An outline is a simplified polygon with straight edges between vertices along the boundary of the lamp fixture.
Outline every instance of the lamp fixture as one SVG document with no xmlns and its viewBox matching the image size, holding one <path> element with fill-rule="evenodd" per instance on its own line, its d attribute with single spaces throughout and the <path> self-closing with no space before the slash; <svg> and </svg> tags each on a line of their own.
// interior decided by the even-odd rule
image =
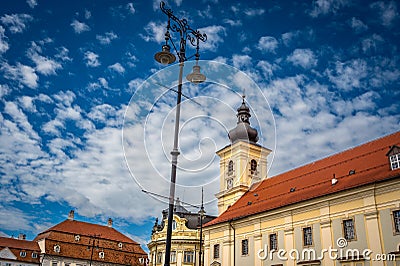
<svg viewBox="0 0 400 266">
<path fill-rule="evenodd" d="M 162 51 L 155 54 L 154 57 L 156 61 L 164 65 L 166 65 L 174 63 L 176 59 L 175 55 L 170 52 L 170 47 L 168 44 L 164 44 L 162 47 Z"/>
</svg>

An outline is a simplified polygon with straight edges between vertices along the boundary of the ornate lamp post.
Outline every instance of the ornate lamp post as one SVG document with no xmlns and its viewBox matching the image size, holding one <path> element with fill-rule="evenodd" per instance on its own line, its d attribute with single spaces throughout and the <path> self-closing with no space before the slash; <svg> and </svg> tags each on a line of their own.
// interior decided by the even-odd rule
<svg viewBox="0 0 400 266">
<path fill-rule="evenodd" d="M 171 176 L 169 202 L 168 214 L 167 231 L 165 258 L 164 266 L 169 266 L 170 264 L 171 241 L 172 231 L 172 224 L 174 205 L 176 174 L 179 151 L 178 146 L 179 123 L 180 117 L 180 106 L 182 94 L 182 81 L 184 62 L 194 56 L 196 60 L 196 64 L 193 68 L 193 72 L 186 77 L 191 83 L 200 83 L 205 81 L 206 77 L 200 73 L 200 66 L 198 66 L 199 54 L 199 41 L 205 42 L 207 39 L 207 35 L 191 28 L 186 19 L 179 19 L 174 15 L 172 10 L 165 8 L 165 4 L 162 0 L 160 4 L 160 8 L 168 17 L 167 29 L 165 35 L 165 43 L 162 47 L 162 51 L 155 54 L 154 58 L 158 62 L 165 65 L 173 63 L 176 59 L 175 55 L 171 53 L 170 41 L 179 59 L 179 71 L 177 97 L 174 138 L 173 149 L 171 152 L 172 158 Z M 192 56 L 188 58 L 186 56 L 186 50 L 187 40 L 189 40 L 190 44 L 196 48 L 196 53 Z M 171 38 L 170 31 L 177 33 L 179 33 L 179 51 L 176 47 L 172 39 Z"/>
<path fill-rule="evenodd" d="M 200 222 L 200 241 L 199 258 L 199 266 L 202 266 L 202 241 L 203 243 L 202 237 L 203 219 L 205 215 L 206 212 L 205 212 L 203 204 L 203 189 L 202 187 L 202 192 L 201 207 L 198 213 L 199 214 Z"/>
</svg>

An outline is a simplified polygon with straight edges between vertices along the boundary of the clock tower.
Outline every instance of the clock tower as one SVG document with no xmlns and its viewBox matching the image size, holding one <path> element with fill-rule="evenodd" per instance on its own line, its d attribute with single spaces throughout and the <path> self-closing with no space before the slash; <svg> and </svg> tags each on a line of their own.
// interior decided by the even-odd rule
<svg viewBox="0 0 400 266">
<path fill-rule="evenodd" d="M 257 143 L 258 139 L 258 131 L 250 126 L 250 110 L 247 106 L 245 100 L 245 96 L 243 96 L 242 104 L 237 110 L 237 123 L 236 127 L 229 131 L 228 137 L 231 143 L 217 152 L 217 154 L 220 158 L 220 189 L 216 196 L 218 200 L 218 212 L 219 216 L 223 212 L 235 202 L 249 189 L 251 185 L 267 178 L 267 157 L 272 151 L 263 147 Z"/>
</svg>

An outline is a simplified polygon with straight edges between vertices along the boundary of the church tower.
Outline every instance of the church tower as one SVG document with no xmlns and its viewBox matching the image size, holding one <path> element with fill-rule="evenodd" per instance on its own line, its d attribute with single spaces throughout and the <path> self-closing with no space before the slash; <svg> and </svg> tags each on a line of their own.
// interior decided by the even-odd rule
<svg viewBox="0 0 400 266">
<path fill-rule="evenodd" d="M 243 99 L 241 106 L 237 110 L 237 123 L 236 127 L 229 131 L 228 137 L 229 137 L 231 144 L 216 152 L 220 159 L 220 189 L 216 196 L 218 200 L 218 213 L 219 215 L 235 202 L 249 189 L 251 185 L 267 178 L 267 157 L 272 151 L 257 144 L 258 138 L 258 131 L 250 126 L 250 111 L 245 102 L 245 95 Z"/>
</svg>

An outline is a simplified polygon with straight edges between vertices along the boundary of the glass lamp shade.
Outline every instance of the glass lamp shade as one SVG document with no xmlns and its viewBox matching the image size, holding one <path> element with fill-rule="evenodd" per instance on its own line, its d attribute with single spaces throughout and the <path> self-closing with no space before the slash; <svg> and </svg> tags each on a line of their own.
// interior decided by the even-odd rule
<svg viewBox="0 0 400 266">
<path fill-rule="evenodd" d="M 172 63 L 175 62 L 176 58 L 175 55 L 170 52 L 170 46 L 168 45 L 163 45 L 162 47 L 162 51 L 157 53 L 156 53 L 154 57 L 156 61 L 164 65 L 167 65 Z"/>
<path fill-rule="evenodd" d="M 194 66 L 193 67 L 193 72 L 187 75 L 186 78 L 189 81 L 196 84 L 204 82 L 206 80 L 206 76 L 200 73 L 200 66 L 196 65 Z"/>
</svg>

